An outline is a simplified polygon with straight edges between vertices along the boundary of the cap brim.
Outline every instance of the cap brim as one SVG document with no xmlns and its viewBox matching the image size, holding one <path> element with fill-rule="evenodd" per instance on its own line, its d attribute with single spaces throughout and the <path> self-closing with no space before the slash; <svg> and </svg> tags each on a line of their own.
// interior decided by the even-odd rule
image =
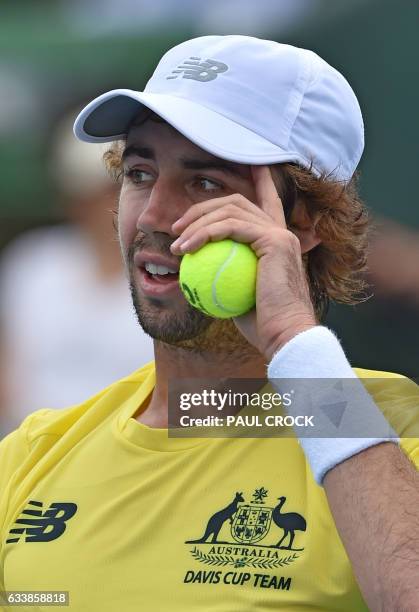
<svg viewBox="0 0 419 612">
<path fill-rule="evenodd" d="M 184 98 L 165 94 L 160 94 L 121 89 L 117 89 L 101 95 L 85 107 L 77 117 L 74 127 L 74 134 L 82 141 L 97 143 L 124 139 L 134 118 L 145 107 L 155 112 L 187 138 L 201 148 L 220 158 L 239 163 L 260 165 L 284 162 L 296 162 L 306 166 L 310 162 L 297 153 L 285 151 L 273 143 L 213 110 Z"/>
</svg>

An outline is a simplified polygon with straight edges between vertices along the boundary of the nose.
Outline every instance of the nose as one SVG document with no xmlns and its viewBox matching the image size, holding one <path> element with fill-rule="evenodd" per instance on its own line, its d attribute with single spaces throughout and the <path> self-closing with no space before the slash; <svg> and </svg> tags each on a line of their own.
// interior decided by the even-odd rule
<svg viewBox="0 0 419 612">
<path fill-rule="evenodd" d="M 176 237 L 171 228 L 172 224 L 185 212 L 189 204 L 187 194 L 181 188 L 170 181 L 159 178 L 155 181 L 143 208 L 137 219 L 137 230 L 146 233 L 160 232 Z"/>
</svg>

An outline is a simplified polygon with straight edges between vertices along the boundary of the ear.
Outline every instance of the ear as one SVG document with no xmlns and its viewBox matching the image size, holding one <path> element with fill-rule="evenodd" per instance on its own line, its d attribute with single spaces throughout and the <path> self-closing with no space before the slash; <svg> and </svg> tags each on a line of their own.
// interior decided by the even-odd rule
<svg viewBox="0 0 419 612">
<path fill-rule="evenodd" d="M 316 226 L 318 219 L 311 219 L 307 212 L 305 203 L 301 200 L 297 200 L 293 208 L 289 225 L 289 229 L 299 238 L 302 254 L 305 254 L 321 243 L 321 239 L 316 235 Z"/>
</svg>

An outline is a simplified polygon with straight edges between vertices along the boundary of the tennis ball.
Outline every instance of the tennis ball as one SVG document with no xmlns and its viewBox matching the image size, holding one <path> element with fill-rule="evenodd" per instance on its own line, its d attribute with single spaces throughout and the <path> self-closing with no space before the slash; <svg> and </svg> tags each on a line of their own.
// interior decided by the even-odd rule
<svg viewBox="0 0 419 612">
<path fill-rule="evenodd" d="M 208 243 L 196 252 L 184 255 L 181 262 L 179 274 L 180 287 L 189 303 L 206 314 L 218 318 L 231 318 L 245 313 L 251 309 L 255 304 L 257 265 L 257 258 L 253 250 L 247 245 L 228 239 L 220 241 Z"/>
</svg>

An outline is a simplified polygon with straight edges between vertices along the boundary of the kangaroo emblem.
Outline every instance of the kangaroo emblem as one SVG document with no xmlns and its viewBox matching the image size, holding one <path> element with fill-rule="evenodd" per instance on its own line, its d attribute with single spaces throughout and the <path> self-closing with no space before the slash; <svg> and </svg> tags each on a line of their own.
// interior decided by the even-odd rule
<svg viewBox="0 0 419 612">
<path fill-rule="evenodd" d="M 229 520 L 232 525 L 234 517 L 237 511 L 238 503 L 245 502 L 242 493 L 236 492 L 234 500 L 226 507 L 212 515 L 209 520 L 204 534 L 200 539 L 188 541 L 184 543 L 205 543 L 212 534 L 211 543 L 216 543 L 218 535 L 224 523 Z"/>
</svg>

